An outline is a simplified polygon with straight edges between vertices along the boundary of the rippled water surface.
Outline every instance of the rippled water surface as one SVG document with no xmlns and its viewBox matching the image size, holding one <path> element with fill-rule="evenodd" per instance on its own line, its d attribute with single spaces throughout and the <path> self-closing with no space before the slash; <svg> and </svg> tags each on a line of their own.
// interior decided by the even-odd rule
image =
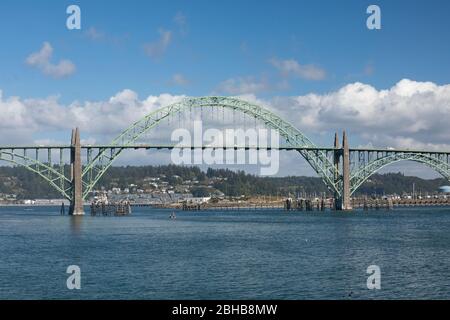
<svg viewBox="0 0 450 320">
<path fill-rule="evenodd" d="M 419 208 L 382 211 L 343 213 L 314 213 L 273 211 L 177 212 L 177 220 L 169 220 L 170 211 L 160 209 L 136 208 L 130 217 L 71 217 L 59 215 L 59 207 L 0 207 L 0 299 L 7 299 L 279 299 L 404 299 L 417 298 L 450 299 L 450 208 Z M 68 290 L 66 286 L 66 267 L 77 264 L 81 269 L 81 290 Z M 367 266 L 376 264 L 381 268 L 381 290 L 367 290 Z"/>
</svg>

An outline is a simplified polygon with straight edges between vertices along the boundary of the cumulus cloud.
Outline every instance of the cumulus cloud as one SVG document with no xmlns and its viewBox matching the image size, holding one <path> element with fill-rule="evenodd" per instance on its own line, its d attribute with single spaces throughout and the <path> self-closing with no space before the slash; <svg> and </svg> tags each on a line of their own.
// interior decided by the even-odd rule
<svg viewBox="0 0 450 320">
<path fill-rule="evenodd" d="M 293 121 L 299 129 L 318 132 L 346 128 L 360 137 L 364 141 L 371 142 L 375 145 L 412 148 L 413 147 L 424 147 L 434 149 L 438 149 L 449 146 L 450 127 L 447 122 L 450 117 L 450 85 L 440 85 L 430 82 L 420 82 L 404 79 L 388 89 L 379 90 L 369 85 L 358 82 L 347 85 L 336 91 L 321 95 L 315 94 L 285 98 L 275 98 L 270 102 L 283 114 Z"/>
<path fill-rule="evenodd" d="M 94 136 L 103 142 L 108 142 L 129 125 L 156 109 L 180 100 L 185 96 L 175 96 L 167 94 L 163 94 L 156 96 L 149 96 L 143 100 L 139 99 L 137 93 L 126 88 L 105 101 L 88 101 L 80 102 L 76 101 L 67 105 L 61 104 L 57 96 L 53 96 L 42 99 L 11 97 L 4 98 L 0 90 L 0 121 L 3 125 L 0 129 L 0 143 L 4 144 L 15 143 L 29 143 L 34 140 L 33 136 L 37 134 L 41 136 L 45 134 L 52 135 L 70 131 L 72 127 L 79 126 L 85 136 Z"/>
<path fill-rule="evenodd" d="M 144 49 L 147 55 L 153 59 L 157 59 L 164 55 L 165 52 L 169 45 L 170 45 L 172 37 L 172 33 L 170 30 L 166 30 L 161 28 L 158 32 L 160 36 L 158 40 L 154 42 L 150 43 L 144 44 Z"/>
<path fill-rule="evenodd" d="M 234 95 L 239 95 L 253 93 L 258 93 L 267 91 L 270 89 L 270 85 L 265 78 L 258 79 L 252 76 L 247 76 L 249 77 L 245 77 L 231 78 L 226 80 L 220 83 L 216 89 L 216 91 L 220 93 L 224 93 Z"/>
<path fill-rule="evenodd" d="M 291 59 L 282 60 L 275 58 L 268 60 L 282 75 L 286 77 L 291 75 L 297 77 L 308 80 L 321 80 L 325 79 L 326 75 L 325 70 L 317 66 L 310 64 L 303 65 L 296 61 L 297 60 Z"/>
<path fill-rule="evenodd" d="M 335 91 L 323 94 L 311 94 L 296 96 L 265 99 L 253 94 L 240 94 L 243 92 L 255 90 L 231 90 L 244 99 L 266 107 L 290 122 L 317 143 L 320 134 L 324 134 L 332 140 L 332 133 L 337 130 L 348 129 L 353 146 L 360 144 L 385 147 L 420 148 L 435 150 L 450 150 L 450 127 L 447 122 L 450 117 L 450 85 L 440 85 L 430 82 L 420 82 L 404 79 L 388 89 L 378 89 L 370 85 L 357 82 L 346 85 Z M 133 90 L 125 89 L 103 101 L 89 101 L 60 104 L 58 95 L 41 99 L 14 97 L 5 97 L 0 90 L 0 143 L 5 144 L 19 142 L 28 143 L 35 140 L 33 136 L 38 134 L 41 139 L 47 134 L 70 132 L 71 127 L 79 126 L 85 139 L 92 138 L 102 142 L 108 142 L 129 125 L 156 109 L 181 100 L 184 96 L 163 94 L 142 99 Z"/>
<path fill-rule="evenodd" d="M 53 48 L 49 42 L 44 42 L 42 48 L 37 52 L 31 54 L 27 57 L 26 62 L 29 66 L 35 67 L 42 71 L 45 74 L 51 76 L 55 78 L 59 78 L 66 77 L 74 73 L 76 68 L 74 64 L 69 60 L 64 59 L 59 61 L 59 63 L 55 64 L 50 61 L 52 57 L 53 53 Z"/>
</svg>

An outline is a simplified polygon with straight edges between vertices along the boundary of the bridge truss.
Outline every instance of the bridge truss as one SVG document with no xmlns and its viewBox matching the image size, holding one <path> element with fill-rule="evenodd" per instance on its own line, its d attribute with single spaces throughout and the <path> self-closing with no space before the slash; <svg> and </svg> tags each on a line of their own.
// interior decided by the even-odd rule
<svg viewBox="0 0 450 320">
<path fill-rule="evenodd" d="M 202 97 L 198 98 L 190 98 L 157 110 L 151 113 L 142 119 L 136 122 L 123 132 L 115 139 L 111 142 L 111 147 L 100 151 L 96 156 L 89 160 L 87 165 L 83 171 L 83 176 L 88 175 L 88 185 L 83 194 L 84 198 L 91 190 L 104 173 L 111 165 L 124 148 L 134 144 L 137 139 L 152 128 L 157 126 L 163 120 L 173 115 L 199 108 L 204 109 L 216 107 L 220 107 L 233 110 L 248 115 L 265 123 L 269 128 L 277 130 L 289 146 L 297 147 L 297 149 L 315 171 L 325 182 L 330 187 L 334 190 L 337 190 L 334 179 L 334 166 L 323 151 L 319 149 L 302 133 L 292 125 L 270 111 L 266 109 L 239 99 L 227 97 Z"/>
<path fill-rule="evenodd" d="M 172 149 L 179 146 L 167 144 L 137 144 L 139 138 L 171 116 L 184 112 L 189 112 L 193 109 L 205 109 L 215 107 L 221 107 L 245 114 L 258 120 L 269 128 L 277 130 L 285 143 L 282 147 L 236 146 L 204 146 L 186 145 L 181 148 L 195 149 L 199 148 L 206 149 L 269 149 L 290 150 L 299 152 L 337 198 L 344 197 L 345 179 L 348 175 L 348 197 L 352 194 L 373 174 L 382 168 L 395 162 L 406 160 L 422 163 L 435 170 L 450 181 L 450 152 L 437 152 L 421 150 L 403 150 L 367 148 L 348 148 L 346 153 L 345 145 L 339 146 L 335 140 L 335 147 L 318 147 L 308 138 L 291 124 L 285 121 L 271 111 L 254 104 L 234 98 L 226 97 L 202 97 L 185 99 L 177 103 L 155 110 L 140 120 L 134 123 L 109 144 L 105 145 L 74 145 L 72 136 L 72 144 L 55 146 L 0 146 L 0 159 L 18 166 L 22 166 L 42 177 L 65 198 L 73 201 L 74 197 L 73 154 L 77 146 L 83 155 L 84 163 L 81 176 L 82 184 L 82 199 L 86 199 L 97 183 L 119 155 L 126 149 Z M 345 159 L 349 162 L 348 174 L 345 171 Z M 72 164 L 72 169 L 66 165 L 69 160 Z"/>
</svg>

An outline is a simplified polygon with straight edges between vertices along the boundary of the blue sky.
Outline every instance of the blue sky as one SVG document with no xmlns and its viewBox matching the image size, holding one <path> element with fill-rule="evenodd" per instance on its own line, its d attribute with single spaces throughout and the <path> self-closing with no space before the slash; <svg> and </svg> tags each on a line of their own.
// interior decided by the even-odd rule
<svg viewBox="0 0 450 320">
<path fill-rule="evenodd" d="M 450 28 L 450 3 L 446 1 L 376 1 L 382 11 L 382 29 L 374 31 L 366 28 L 366 7 L 374 1 L 130 1 L 2 1 L 0 5 L 0 35 L 3 45 L 0 55 L 0 86 L 5 95 L 16 95 L 24 97 L 43 97 L 57 93 L 63 101 L 104 99 L 125 88 L 130 88 L 143 96 L 168 92 L 173 94 L 206 95 L 216 91 L 219 84 L 229 78 L 252 76 L 266 78 L 277 77 L 277 70 L 268 62 L 271 58 L 294 59 L 304 64 L 314 64 L 326 70 L 327 75 L 324 81 L 293 80 L 289 88 L 271 90 L 267 95 L 289 95 L 332 91 L 351 81 L 362 81 L 378 88 L 390 87 L 402 78 L 447 83 L 450 68 L 448 32 Z M 54 49 L 54 59 L 70 59 L 76 66 L 76 73 L 65 79 L 46 78 L 23 61 L 30 53 L 38 50 L 44 41 L 50 42 Z M 146 55 L 143 44 L 158 41 L 160 28 L 172 31 L 172 38 L 164 53 L 156 60 Z M 71 4 L 78 4 L 82 11 L 82 29 L 69 31 L 65 27 L 66 7 Z M 169 82 L 174 74 L 182 74 L 190 84 L 182 87 Z M 105 35 L 102 39 L 92 40 L 85 36 L 90 27 Z M 174 18 L 178 13 L 185 17 L 185 30 L 181 31 Z M 373 68 L 371 75 L 365 73 L 366 68 Z"/>
<path fill-rule="evenodd" d="M 111 123 L 117 123 L 117 132 L 145 111 L 175 101 L 180 95 L 199 96 L 215 94 L 226 95 L 243 95 L 247 98 L 270 106 L 308 135 L 319 145 L 331 145 L 334 131 L 345 129 L 349 132 L 351 145 L 365 145 L 448 149 L 450 105 L 450 40 L 449 1 L 355 1 L 122 1 L 20 1 L 1 0 L 0 5 L 0 122 L 0 143 L 17 143 L 66 141 L 70 128 L 76 125 L 82 127 L 82 138 L 91 141 L 103 134 L 103 140 L 108 141 L 116 134 L 106 125 L 97 130 L 90 121 L 108 111 Z M 76 3 L 81 9 L 81 30 L 67 30 L 66 25 L 66 7 Z M 366 26 L 366 7 L 376 3 L 381 9 L 381 30 L 369 30 Z"/>
</svg>

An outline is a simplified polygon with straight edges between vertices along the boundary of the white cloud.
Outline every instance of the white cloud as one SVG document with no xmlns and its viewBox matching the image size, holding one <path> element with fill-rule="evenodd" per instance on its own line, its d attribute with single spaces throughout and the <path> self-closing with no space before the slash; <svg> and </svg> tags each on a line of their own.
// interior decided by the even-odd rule
<svg viewBox="0 0 450 320">
<path fill-rule="evenodd" d="M 183 12 L 179 11 L 178 11 L 174 17 L 173 19 L 174 23 L 178 26 L 180 34 L 185 35 L 186 35 L 188 31 L 187 18 L 185 14 Z"/>
<path fill-rule="evenodd" d="M 319 132 L 341 129 L 348 129 L 354 135 L 358 135 L 362 141 L 371 142 L 376 146 L 411 147 L 424 147 L 433 149 L 450 148 L 448 138 L 450 134 L 450 127 L 447 122 L 450 117 L 450 85 L 438 85 L 431 82 L 419 82 L 403 79 L 388 90 L 378 90 L 372 86 L 358 82 L 347 85 L 336 91 L 321 95 L 315 94 L 285 98 L 275 98 L 271 102 L 285 117 L 290 119 L 301 130 Z"/>
<path fill-rule="evenodd" d="M 101 31 L 96 28 L 91 26 L 87 30 L 84 34 L 91 40 L 95 41 L 103 39 L 105 37 L 105 33 Z"/>
<path fill-rule="evenodd" d="M 50 61 L 52 57 L 53 53 L 53 48 L 49 42 L 44 42 L 42 48 L 37 52 L 31 54 L 27 57 L 26 62 L 29 66 L 35 67 L 42 71 L 45 74 L 51 76 L 55 78 L 59 78 L 66 77 L 74 73 L 76 68 L 74 64 L 69 60 L 62 59 L 58 62 L 60 63 L 54 64 Z"/>
<path fill-rule="evenodd" d="M 151 57 L 153 59 L 157 59 L 164 55 L 165 52 L 169 45 L 170 45 L 172 37 L 172 33 L 170 30 L 166 30 L 162 28 L 158 30 L 160 36 L 158 40 L 154 42 L 150 43 L 144 44 L 144 49 L 147 55 Z"/>
<path fill-rule="evenodd" d="M 277 70 L 281 72 L 282 75 L 287 77 L 291 75 L 308 80 L 321 80 L 325 79 L 326 75 L 325 70 L 317 66 L 310 64 L 303 65 L 298 63 L 297 61 L 293 59 L 282 60 L 275 58 L 268 60 Z"/>
<path fill-rule="evenodd" d="M 185 86 L 189 84 L 189 80 L 185 78 L 185 76 L 181 74 L 178 73 L 173 75 L 170 82 L 175 85 L 181 86 Z"/>
<path fill-rule="evenodd" d="M 125 89 L 105 101 L 94 101 L 74 102 L 68 105 L 60 104 L 56 95 L 43 99 L 23 99 L 19 97 L 3 97 L 0 90 L 0 121 L 2 125 L 0 129 L 0 144 L 20 143 L 29 144 L 35 140 L 34 136 L 38 134 L 41 140 L 44 135 L 52 136 L 56 134 L 64 139 L 66 132 L 70 132 L 71 128 L 79 126 L 85 139 L 89 139 L 94 136 L 100 141 L 107 143 L 128 126 L 156 109 L 181 100 L 184 96 L 175 96 L 167 94 L 162 94 L 158 96 L 149 96 L 142 101 L 134 91 Z"/>
<path fill-rule="evenodd" d="M 90 26 L 85 32 L 84 30 L 83 36 L 93 42 L 97 43 L 101 43 L 111 45 L 118 47 L 119 46 L 123 46 L 127 40 L 129 40 L 130 35 L 128 33 L 122 34 L 119 35 L 115 34 L 108 33 L 93 26 Z"/>
<path fill-rule="evenodd" d="M 331 143 L 334 130 L 348 129 L 351 145 L 366 144 L 381 147 L 421 148 L 435 150 L 450 150 L 450 127 L 447 122 L 450 117 L 450 85 L 440 85 L 430 82 L 420 82 L 404 79 L 390 88 L 381 90 L 359 82 L 349 84 L 336 91 L 324 94 L 315 94 L 267 99 L 258 98 L 255 94 L 242 94 L 241 98 L 268 108 L 290 122 L 320 145 L 320 134 L 324 134 Z M 79 126 L 82 131 L 84 139 L 93 139 L 100 142 L 108 142 L 129 125 L 156 109 L 181 100 L 184 96 L 165 94 L 140 99 L 137 93 L 126 88 L 104 101 L 92 101 L 76 102 L 66 105 L 60 103 L 57 95 L 42 99 L 14 97 L 7 97 L 0 91 L 0 144 L 29 143 L 38 139 L 51 138 L 64 139 L 72 127 Z M 245 84 L 248 90 L 235 89 L 237 93 L 255 91 L 254 86 Z"/>
<path fill-rule="evenodd" d="M 245 77 L 231 78 L 226 80 L 219 84 L 215 91 L 220 93 L 224 93 L 234 95 L 239 95 L 253 93 L 258 93 L 267 91 L 271 88 L 266 78 L 257 79 L 251 76 L 247 76 L 249 77 Z"/>
</svg>

